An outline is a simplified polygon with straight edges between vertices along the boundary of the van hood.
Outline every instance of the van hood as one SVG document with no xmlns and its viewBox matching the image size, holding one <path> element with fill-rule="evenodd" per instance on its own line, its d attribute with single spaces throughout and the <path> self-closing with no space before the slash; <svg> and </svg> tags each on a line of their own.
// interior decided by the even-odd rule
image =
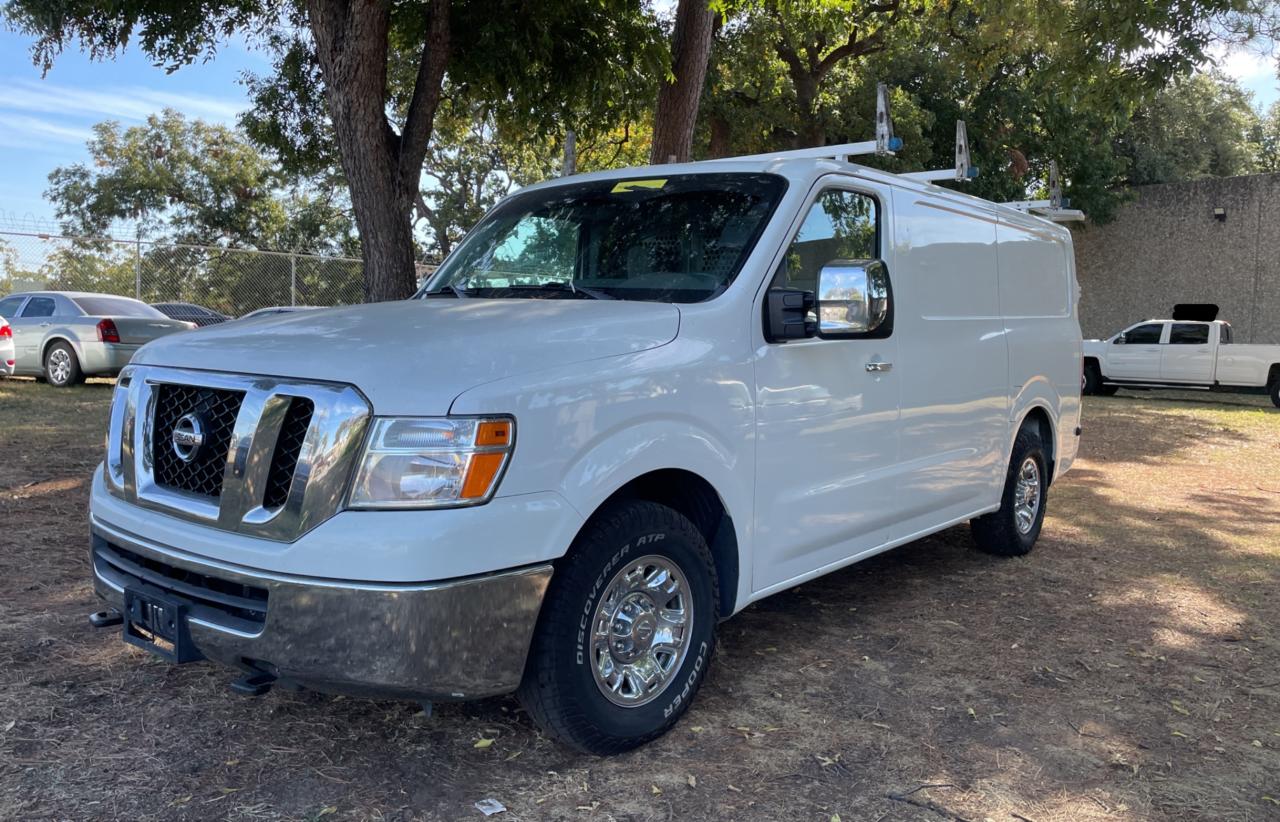
<svg viewBox="0 0 1280 822">
<path fill-rule="evenodd" d="M 544 369 L 642 351 L 669 343 L 677 336 L 680 314 L 674 305 L 631 301 L 592 301 L 580 299 L 428 299 L 362 305 L 353 307 L 283 314 L 221 324 L 157 340 L 138 350 L 133 363 L 352 384 L 369 398 L 377 415 L 445 415 L 457 395 L 480 384 Z"/>
</svg>

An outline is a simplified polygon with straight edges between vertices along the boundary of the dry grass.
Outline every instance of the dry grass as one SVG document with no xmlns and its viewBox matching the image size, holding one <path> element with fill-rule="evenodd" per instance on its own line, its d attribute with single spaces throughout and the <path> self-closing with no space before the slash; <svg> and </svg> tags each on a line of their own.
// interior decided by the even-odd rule
<svg viewBox="0 0 1280 822">
<path fill-rule="evenodd" d="M 171 668 L 85 625 L 92 604 L 85 553 L 86 476 L 99 455 L 108 387 L 94 384 L 66 393 L 30 382 L 0 383 L 0 818 L 480 819 L 471 803 L 492 796 L 510 808 L 500 819 L 648 819 L 976 820 L 1280 819 L 1280 417 L 1262 398 L 1155 394 L 1089 399 L 1081 463 L 1050 494 L 1050 515 L 1039 548 L 1027 558 L 1001 561 L 972 552 L 966 529 L 957 528 L 759 603 L 722 626 L 722 645 L 706 686 L 675 732 L 638 752 L 607 760 L 573 755 L 542 738 L 510 698 L 442 707 L 429 719 L 415 705 L 279 692 L 248 701 L 227 692 L 228 673 L 206 664 Z"/>
</svg>

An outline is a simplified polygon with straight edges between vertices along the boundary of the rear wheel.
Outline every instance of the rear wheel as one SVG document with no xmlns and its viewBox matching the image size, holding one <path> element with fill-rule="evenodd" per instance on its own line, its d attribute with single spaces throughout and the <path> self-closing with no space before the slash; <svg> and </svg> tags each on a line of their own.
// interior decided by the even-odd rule
<svg viewBox="0 0 1280 822">
<path fill-rule="evenodd" d="M 1037 431 L 1031 425 L 1024 425 L 1016 437 L 1001 502 L 1001 507 L 996 511 L 971 520 L 970 525 L 977 547 L 984 552 L 1002 556 L 1019 556 L 1029 553 L 1036 543 L 1044 518 L 1048 487 L 1047 461 L 1042 441 Z"/>
<path fill-rule="evenodd" d="M 1276 378 L 1272 383 L 1269 389 L 1270 399 L 1277 408 L 1280 408 L 1280 378 Z"/>
<path fill-rule="evenodd" d="M 714 647 L 718 600 L 714 564 L 703 537 L 688 519 L 666 506 L 641 500 L 613 505 L 590 523 L 552 576 L 518 697 L 533 718 L 551 735 L 576 749 L 600 755 L 619 753 L 656 738 L 671 728 L 685 711 L 704 678 Z"/>
<path fill-rule="evenodd" d="M 46 351 L 44 366 L 44 376 L 48 383 L 56 387 L 66 387 L 77 384 L 83 380 L 83 375 L 76 354 L 70 345 L 64 342 L 56 342 Z"/>
</svg>

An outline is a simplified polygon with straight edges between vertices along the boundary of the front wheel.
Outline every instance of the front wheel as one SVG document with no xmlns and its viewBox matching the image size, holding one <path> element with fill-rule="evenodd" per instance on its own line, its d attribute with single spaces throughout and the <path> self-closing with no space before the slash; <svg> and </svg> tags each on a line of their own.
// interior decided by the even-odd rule
<svg viewBox="0 0 1280 822">
<path fill-rule="evenodd" d="M 1280 408 L 1280 379 L 1276 379 L 1271 385 L 1269 389 L 1270 399 L 1277 408 Z"/>
<path fill-rule="evenodd" d="M 704 538 L 687 518 L 670 508 L 653 502 L 631 501 L 612 506 L 593 519 L 557 567 L 544 602 L 518 697 L 529 713 L 548 734 L 581 751 L 603 755 L 623 752 L 656 738 L 671 728 L 684 713 L 706 674 L 714 648 L 719 603 L 714 565 Z"/>
<path fill-rule="evenodd" d="M 1044 519 L 1048 487 L 1047 461 L 1040 435 L 1030 426 L 1025 424 L 1016 437 L 999 510 L 971 520 L 970 525 L 977 547 L 984 552 L 1002 556 L 1021 556 L 1031 551 L 1037 540 Z"/>
</svg>

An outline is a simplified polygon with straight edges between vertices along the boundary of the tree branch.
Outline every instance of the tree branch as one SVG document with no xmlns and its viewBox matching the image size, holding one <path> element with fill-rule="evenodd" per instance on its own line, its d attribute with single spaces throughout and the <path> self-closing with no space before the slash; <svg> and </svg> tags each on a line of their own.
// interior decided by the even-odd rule
<svg viewBox="0 0 1280 822">
<path fill-rule="evenodd" d="M 404 127 L 401 132 L 399 150 L 399 169 L 405 185 L 417 190 L 417 176 L 420 172 L 433 126 L 434 116 L 441 100 L 443 79 L 450 53 L 450 0 L 431 0 L 426 40 L 420 60 L 413 94 L 409 105 Z"/>
</svg>

